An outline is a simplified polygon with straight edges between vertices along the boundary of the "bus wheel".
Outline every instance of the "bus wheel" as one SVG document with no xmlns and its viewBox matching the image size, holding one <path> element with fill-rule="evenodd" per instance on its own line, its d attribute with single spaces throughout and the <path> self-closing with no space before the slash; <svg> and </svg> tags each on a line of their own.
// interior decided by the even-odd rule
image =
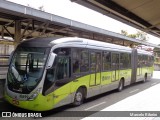
<svg viewBox="0 0 160 120">
<path fill-rule="evenodd" d="M 147 72 L 144 77 L 143 83 L 145 83 L 147 80 Z"/>
<path fill-rule="evenodd" d="M 121 79 L 119 83 L 118 90 L 117 88 L 118 92 L 119 92 L 123 90 L 124 84 L 123 80 Z"/>
<path fill-rule="evenodd" d="M 75 94 L 73 105 L 76 106 L 78 106 L 82 104 L 84 99 L 84 90 L 81 88 L 79 88 Z"/>
</svg>

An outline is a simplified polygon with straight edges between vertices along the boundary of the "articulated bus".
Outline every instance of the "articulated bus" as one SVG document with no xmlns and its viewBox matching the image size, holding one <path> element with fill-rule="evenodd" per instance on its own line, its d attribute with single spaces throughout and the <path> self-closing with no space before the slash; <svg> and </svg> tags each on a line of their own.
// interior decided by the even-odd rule
<svg viewBox="0 0 160 120">
<path fill-rule="evenodd" d="M 36 111 L 44 111 L 59 107 L 71 103 L 76 106 L 81 105 L 85 99 L 86 99 L 99 94 L 116 89 L 120 91 L 126 86 L 139 81 L 143 81 L 144 82 L 152 77 L 153 69 L 153 56 L 150 52 L 130 48 L 118 45 L 80 38 L 69 38 L 36 38 L 28 40 L 25 40 L 19 44 L 11 56 L 5 86 L 5 100 L 14 105 L 26 109 Z"/>
</svg>

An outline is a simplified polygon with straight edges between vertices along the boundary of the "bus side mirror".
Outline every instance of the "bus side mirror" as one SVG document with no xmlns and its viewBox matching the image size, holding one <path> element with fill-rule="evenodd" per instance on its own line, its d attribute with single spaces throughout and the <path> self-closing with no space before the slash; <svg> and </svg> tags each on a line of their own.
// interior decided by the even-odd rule
<svg viewBox="0 0 160 120">
<path fill-rule="evenodd" d="M 54 61 L 57 55 L 55 53 L 51 53 L 49 57 L 49 58 L 46 68 L 48 69 L 52 68 Z"/>
</svg>

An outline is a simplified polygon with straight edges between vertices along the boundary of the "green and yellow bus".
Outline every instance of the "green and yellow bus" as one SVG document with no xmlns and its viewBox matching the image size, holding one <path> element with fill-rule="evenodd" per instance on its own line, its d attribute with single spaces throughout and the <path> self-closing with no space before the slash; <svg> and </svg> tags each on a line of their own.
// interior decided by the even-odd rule
<svg viewBox="0 0 160 120">
<path fill-rule="evenodd" d="M 11 56 L 7 76 L 5 87 L 5 99 L 10 103 L 21 108 L 37 111 L 44 111 L 59 107 L 71 103 L 77 106 L 82 104 L 84 100 L 93 96 L 109 91 L 116 89 L 120 91 L 126 86 L 139 81 L 143 81 L 144 82 L 152 77 L 153 69 L 153 55 L 146 51 L 138 50 L 118 45 L 80 38 L 69 37 L 67 38 L 38 38 L 22 41 L 17 47 Z"/>
</svg>

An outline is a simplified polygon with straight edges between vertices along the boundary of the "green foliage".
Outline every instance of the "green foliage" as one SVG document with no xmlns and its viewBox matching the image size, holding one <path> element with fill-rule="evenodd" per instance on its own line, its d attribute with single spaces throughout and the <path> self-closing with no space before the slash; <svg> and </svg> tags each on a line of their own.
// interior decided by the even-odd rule
<svg viewBox="0 0 160 120">
<path fill-rule="evenodd" d="M 141 31 L 137 31 L 137 33 L 133 34 L 127 34 L 129 33 L 125 30 L 121 30 L 121 34 L 128 37 L 133 38 L 144 41 L 146 41 L 150 38 L 147 36 L 147 33 Z"/>
<path fill-rule="evenodd" d="M 152 50 L 159 53 L 160 53 L 160 48 L 156 48 L 156 47 Z M 159 47 L 160 45 L 160 44 L 158 45 Z"/>
<path fill-rule="evenodd" d="M 124 30 L 121 30 L 121 34 L 125 36 L 129 35 L 128 34 L 128 32 Z"/>
<path fill-rule="evenodd" d="M 135 38 L 137 37 L 136 34 L 129 34 L 128 37 Z"/>
</svg>

